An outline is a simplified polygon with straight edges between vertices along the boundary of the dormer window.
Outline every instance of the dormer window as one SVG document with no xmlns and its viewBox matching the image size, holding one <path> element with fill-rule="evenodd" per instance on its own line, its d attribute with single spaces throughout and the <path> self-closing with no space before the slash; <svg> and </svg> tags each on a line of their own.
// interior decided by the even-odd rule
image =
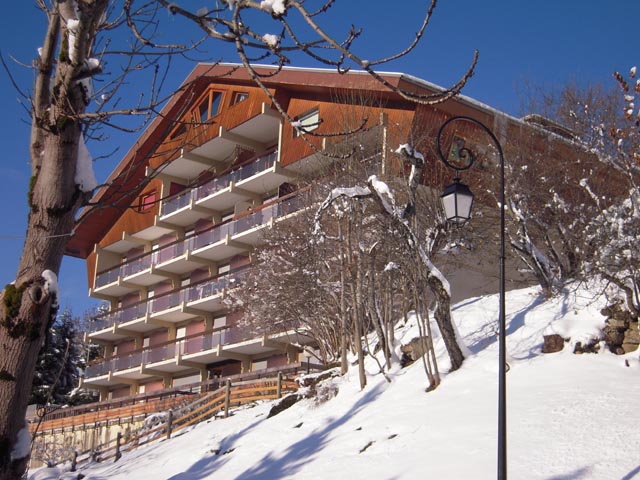
<svg viewBox="0 0 640 480">
<path fill-rule="evenodd" d="M 293 124 L 294 127 L 298 127 L 298 129 L 294 129 L 294 136 L 297 137 L 303 134 L 317 129 L 320 124 L 319 109 L 315 107 L 315 109 L 297 117 Z"/>
<path fill-rule="evenodd" d="M 209 119 L 217 115 L 222 97 L 222 92 L 212 90 L 204 97 L 202 99 L 194 112 L 194 121 L 204 123 Z"/>
<path fill-rule="evenodd" d="M 234 105 L 239 103 L 247 99 L 249 95 L 247 92 L 236 92 L 233 97 L 232 105 L 233 104 Z"/>
</svg>

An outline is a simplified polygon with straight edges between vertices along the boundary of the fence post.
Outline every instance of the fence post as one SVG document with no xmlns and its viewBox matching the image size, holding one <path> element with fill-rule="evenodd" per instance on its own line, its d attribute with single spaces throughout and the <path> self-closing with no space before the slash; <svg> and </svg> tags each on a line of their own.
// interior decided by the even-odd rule
<svg viewBox="0 0 640 480">
<path fill-rule="evenodd" d="M 74 450 L 71 464 L 71 468 L 70 470 L 71 472 L 75 472 L 77 468 L 77 463 L 78 451 L 76 450 Z"/>
<path fill-rule="evenodd" d="M 115 458 L 114 462 L 116 462 L 120 459 L 122 455 L 120 450 L 121 446 L 122 433 L 120 431 L 117 433 L 116 444 L 116 449 Z"/>
<path fill-rule="evenodd" d="M 225 396 L 225 417 L 226 419 L 229 415 L 230 402 L 231 384 L 231 380 L 227 379 L 226 385 Z"/>
<path fill-rule="evenodd" d="M 279 400 L 282 396 L 282 380 L 283 376 L 281 371 L 278 371 L 277 380 L 277 397 Z"/>
<path fill-rule="evenodd" d="M 171 438 L 172 429 L 173 417 L 173 411 L 171 410 L 169 410 L 168 415 L 167 427 L 167 431 L 166 438 L 169 439 Z"/>
</svg>

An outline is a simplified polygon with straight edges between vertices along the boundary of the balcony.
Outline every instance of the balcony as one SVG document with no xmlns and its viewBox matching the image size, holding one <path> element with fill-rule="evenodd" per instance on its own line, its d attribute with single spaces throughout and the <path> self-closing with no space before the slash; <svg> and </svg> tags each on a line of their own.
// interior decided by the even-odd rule
<svg viewBox="0 0 640 480">
<path fill-rule="evenodd" d="M 182 145 L 200 145 L 189 151 L 183 150 L 180 156 L 163 167 L 163 173 L 188 180 L 196 179 L 202 172 L 226 161 L 238 146 L 260 152 L 277 143 L 282 119 L 278 112 L 267 103 L 254 98 L 250 99 L 235 106 L 230 111 L 224 112 L 214 118 L 209 120 L 206 124 L 187 126 L 187 131 L 182 137 L 177 138 L 173 147 L 177 148 Z M 233 118 L 228 117 L 227 113 L 231 113 Z"/>
<path fill-rule="evenodd" d="M 211 217 L 217 212 L 226 211 L 233 208 L 238 202 L 249 200 L 261 201 L 261 194 L 273 190 L 286 181 L 291 175 L 283 170 L 277 162 L 278 153 L 275 151 L 225 175 L 210 180 L 193 188 L 180 193 L 162 203 L 160 217 L 162 221 L 183 227 L 194 224 L 197 220 Z"/>
<path fill-rule="evenodd" d="M 180 363 L 181 357 L 187 354 L 201 354 L 205 352 L 213 353 L 218 346 L 226 342 L 233 341 L 241 336 L 238 330 L 223 327 L 217 329 L 195 334 L 190 336 L 165 342 L 158 345 L 147 347 L 118 355 L 89 365 L 85 370 L 85 383 L 93 385 L 107 385 L 121 383 L 118 379 L 143 379 L 168 373 L 174 373 L 195 369 L 194 365 L 188 362 Z"/>
<path fill-rule="evenodd" d="M 225 295 L 225 291 L 239 286 L 243 281 L 248 271 L 247 267 L 226 275 L 216 277 L 197 284 L 191 287 L 186 290 L 186 300 L 188 309 L 196 309 L 209 312 L 215 312 L 225 308 L 223 301 Z"/>
<path fill-rule="evenodd" d="M 307 200 L 302 196 L 296 193 L 264 205 L 235 220 L 223 223 L 158 248 L 110 269 L 97 274 L 95 292 L 118 297 L 137 290 L 139 286 L 149 286 L 164 280 L 172 275 L 182 275 L 208 264 L 221 261 L 245 252 L 260 244 L 262 230 L 273 221 L 278 221 L 303 209 Z"/>
<path fill-rule="evenodd" d="M 263 229 L 274 221 L 279 221 L 303 209 L 306 204 L 306 198 L 296 193 L 264 205 L 235 220 L 223 223 L 163 246 L 96 275 L 96 293 L 116 296 L 121 296 L 138 290 L 140 286 L 150 286 L 167 279 L 172 275 L 182 275 L 208 264 L 221 261 L 245 252 L 260 244 Z M 152 313 L 157 314 L 166 310 L 178 310 L 185 298 L 179 294 L 162 300 L 159 297 Z M 182 313 L 168 317 L 163 313 L 164 318 L 157 315 L 153 318 L 177 321 L 193 318 L 196 314 Z M 100 316 L 94 328 L 103 330 L 117 323 L 123 323 L 118 319 L 110 321 Z M 112 341 L 120 337 L 104 332 L 99 338 Z"/>
<path fill-rule="evenodd" d="M 192 271 L 205 265 L 209 265 L 211 262 L 193 256 L 192 253 L 194 241 L 194 234 L 182 240 L 175 241 L 158 249 L 155 259 L 157 269 L 168 273 L 180 275 Z"/>
<path fill-rule="evenodd" d="M 243 253 L 260 244 L 262 230 L 269 225 L 271 221 L 280 219 L 303 208 L 305 204 L 304 200 L 297 196 L 289 196 L 278 200 L 277 202 L 266 204 L 242 217 L 197 233 L 194 236 L 192 245 L 194 257 L 208 260 L 214 262 L 218 262 L 237 254 Z"/>
<path fill-rule="evenodd" d="M 225 308 L 222 302 L 225 290 L 239 285 L 247 268 L 243 267 L 237 271 L 216 276 L 155 297 L 149 301 L 149 311 L 150 321 L 159 320 L 163 322 L 178 323 L 221 310 Z"/>
<path fill-rule="evenodd" d="M 161 272 L 157 272 L 154 267 L 156 252 L 148 252 L 109 269 L 96 274 L 95 286 L 93 292 L 97 294 L 119 297 L 135 291 L 140 287 L 147 287 L 155 284 L 167 279 L 168 275 Z"/>
<path fill-rule="evenodd" d="M 121 275 L 121 264 L 96 274 L 95 285 L 91 293 L 116 297 L 123 296 L 136 290 L 135 286 L 125 283 Z"/>
<path fill-rule="evenodd" d="M 225 361 L 230 359 L 248 358 L 286 350 L 287 345 L 299 345 L 311 343 L 311 338 L 295 332 L 284 332 L 267 337 L 253 334 L 245 329 L 226 326 L 195 334 L 119 355 L 87 366 L 84 383 L 91 385 L 114 385 L 126 380 L 140 380 L 174 373 L 203 368 L 208 364 Z"/>
<path fill-rule="evenodd" d="M 222 301 L 225 290 L 239 285 L 245 275 L 246 266 L 234 272 L 220 275 L 172 291 L 144 301 L 138 302 L 130 306 L 101 314 L 93 318 L 88 327 L 89 337 L 94 340 L 115 341 L 134 335 L 151 331 L 166 327 L 165 322 L 175 323 L 190 319 L 224 309 Z M 158 319 L 163 322 L 153 322 Z"/>
<path fill-rule="evenodd" d="M 158 329 L 159 327 L 149 322 L 147 317 L 148 309 L 148 301 L 142 301 L 130 306 L 109 312 L 96 316 L 88 326 L 88 331 L 90 339 L 109 341 L 114 341 L 131 336 L 132 333 L 142 333 Z"/>
</svg>

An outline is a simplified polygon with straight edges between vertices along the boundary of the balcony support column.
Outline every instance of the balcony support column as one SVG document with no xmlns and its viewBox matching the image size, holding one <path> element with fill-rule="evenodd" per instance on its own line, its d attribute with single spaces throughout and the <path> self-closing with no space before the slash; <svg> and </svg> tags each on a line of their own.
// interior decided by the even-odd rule
<svg viewBox="0 0 640 480">
<path fill-rule="evenodd" d="M 144 338 L 143 334 L 139 333 L 141 334 L 136 334 L 134 338 L 134 347 L 136 350 L 141 349 L 143 348 Z"/>
<path fill-rule="evenodd" d="M 99 392 L 99 401 L 102 402 L 107 401 L 109 396 L 109 392 L 108 388 L 104 387 L 91 387 L 95 389 Z"/>
<path fill-rule="evenodd" d="M 136 382 L 132 382 L 129 386 L 130 390 L 130 395 L 133 396 L 138 394 L 140 385 L 138 381 L 134 381 Z"/>
<path fill-rule="evenodd" d="M 176 340 L 177 331 L 177 327 L 174 325 L 172 325 L 168 327 L 167 336 L 167 341 Z"/>
<path fill-rule="evenodd" d="M 247 373 L 251 371 L 252 361 L 250 357 L 248 357 L 241 360 L 241 373 Z"/>
</svg>

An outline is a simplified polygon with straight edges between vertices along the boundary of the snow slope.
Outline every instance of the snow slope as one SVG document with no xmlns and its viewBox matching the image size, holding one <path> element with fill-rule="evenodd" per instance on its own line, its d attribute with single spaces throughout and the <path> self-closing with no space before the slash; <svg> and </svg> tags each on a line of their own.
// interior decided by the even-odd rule
<svg viewBox="0 0 640 480">
<path fill-rule="evenodd" d="M 86 479 L 240 479 L 244 480 L 295 479 L 487 479 L 496 477 L 497 445 L 497 344 L 495 334 L 498 301 L 496 295 L 462 301 L 452 312 L 471 354 L 459 371 L 444 375 L 440 388 L 425 394 L 426 378 L 419 362 L 403 370 L 394 370 L 390 384 L 372 368 L 367 389 L 359 392 L 356 369 L 343 378 L 332 381 L 339 391 L 336 397 L 320 405 L 308 399 L 267 420 L 270 403 L 236 411 L 232 418 L 206 422 L 179 436 L 126 453 L 118 463 L 95 464 L 81 470 Z M 511 479 L 640 479 L 639 433 L 640 365 L 637 352 L 623 357 L 607 353 L 595 355 L 573 355 L 571 346 L 556 354 L 540 354 L 543 333 L 554 330 L 572 336 L 571 343 L 588 338 L 603 321 L 598 303 L 589 304 L 585 290 L 573 291 L 546 303 L 533 288 L 507 293 L 509 371 L 507 375 L 508 401 L 508 471 Z M 31 474 L 31 479 L 77 478 L 56 469 L 42 469 Z M 441 371 L 447 370 L 442 343 L 438 341 Z M 398 335 L 405 335 L 405 342 L 416 334 L 408 324 Z"/>
</svg>

